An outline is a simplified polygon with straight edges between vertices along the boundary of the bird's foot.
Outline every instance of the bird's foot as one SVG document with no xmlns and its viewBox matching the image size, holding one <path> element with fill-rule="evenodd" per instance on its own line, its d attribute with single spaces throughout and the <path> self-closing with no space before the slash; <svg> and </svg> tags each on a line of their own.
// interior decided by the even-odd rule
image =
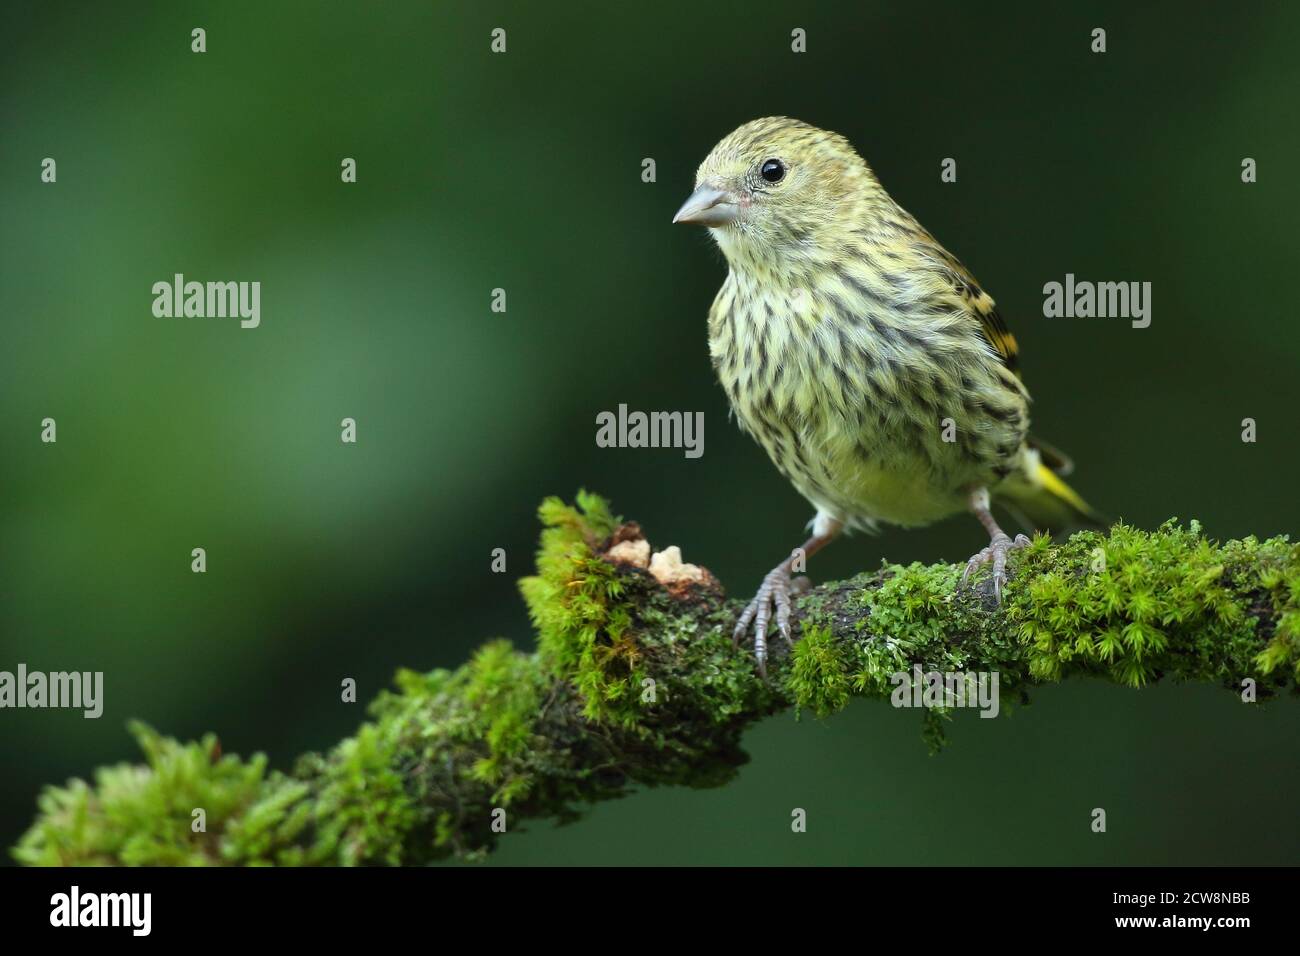
<svg viewBox="0 0 1300 956">
<path fill-rule="evenodd" d="M 791 598 L 809 587 L 809 580 L 804 577 L 792 578 L 792 572 L 788 561 L 776 567 L 766 575 L 756 595 L 742 613 L 733 632 L 733 644 L 738 645 L 746 635 L 752 622 L 754 626 L 754 651 L 760 674 L 766 677 L 767 645 L 767 633 L 774 609 L 777 629 L 788 645 L 794 646 L 790 623 L 792 604 Z"/>
<path fill-rule="evenodd" d="M 1018 534 L 1014 540 L 1000 531 L 993 535 L 990 544 L 970 558 L 961 579 L 964 586 L 975 570 L 985 564 L 992 563 L 992 570 L 994 593 L 999 605 L 1002 599 L 1002 590 L 1008 579 L 1006 568 L 1009 551 L 1024 548 L 1031 543 L 1029 538 L 1023 534 Z"/>
</svg>

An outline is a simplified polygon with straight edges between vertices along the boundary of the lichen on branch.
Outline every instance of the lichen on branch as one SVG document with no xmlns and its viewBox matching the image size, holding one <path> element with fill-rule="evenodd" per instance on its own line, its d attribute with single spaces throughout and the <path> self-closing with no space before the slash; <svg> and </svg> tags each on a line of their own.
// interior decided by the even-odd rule
<svg viewBox="0 0 1300 956">
<path fill-rule="evenodd" d="M 750 723 L 788 708 L 828 717 L 856 696 L 888 698 L 914 665 L 940 672 L 998 672 L 1001 693 L 1022 697 L 1032 686 L 1087 674 L 1137 688 L 1163 678 L 1210 683 L 1263 699 L 1296 692 L 1300 671 L 1300 548 L 1283 537 L 1212 543 L 1196 524 L 1171 521 L 1150 532 L 1118 524 L 1107 533 L 1081 532 L 1059 544 L 1040 537 L 1013 559 L 1014 579 L 999 607 L 986 581 L 959 588 L 959 565 L 892 565 L 813 589 L 800 599 L 794 620 L 801 639 L 789 654 L 777 639 L 766 680 L 759 678 L 747 649 L 733 648 L 729 635 L 738 610 L 706 569 L 684 563 L 675 547 L 654 552 L 636 525 L 616 518 L 601 498 L 580 492 L 575 506 L 550 498 L 541 507 L 542 535 L 535 574 L 520 583 L 537 635 L 535 651 L 519 651 L 501 639 L 487 643 L 457 670 L 399 671 L 394 688 L 371 704 L 370 721 L 327 753 L 302 756 L 290 772 L 270 771 L 262 754 L 246 760 L 221 753 L 214 737 L 182 744 L 139 724 L 131 726 L 147 762 L 99 769 L 92 785 L 78 779 L 40 794 L 37 818 L 12 853 L 28 865 L 393 865 L 482 856 L 528 819 L 573 820 L 592 802 L 622 796 L 638 785 L 718 786 L 727 782 L 746 759 L 740 739 Z M 934 748 L 942 742 L 943 709 L 925 710 L 924 734 Z M 204 810 L 204 828 L 196 833 L 194 810 Z"/>
</svg>

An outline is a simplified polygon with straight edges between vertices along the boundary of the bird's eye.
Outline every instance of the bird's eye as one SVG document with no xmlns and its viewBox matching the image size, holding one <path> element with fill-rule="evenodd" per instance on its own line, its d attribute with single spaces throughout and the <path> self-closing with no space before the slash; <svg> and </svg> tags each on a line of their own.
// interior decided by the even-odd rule
<svg viewBox="0 0 1300 956">
<path fill-rule="evenodd" d="M 773 158 L 765 161 L 760 170 L 760 174 L 765 181 L 773 184 L 778 183 L 784 178 L 786 171 L 785 165 L 778 159 Z"/>
</svg>

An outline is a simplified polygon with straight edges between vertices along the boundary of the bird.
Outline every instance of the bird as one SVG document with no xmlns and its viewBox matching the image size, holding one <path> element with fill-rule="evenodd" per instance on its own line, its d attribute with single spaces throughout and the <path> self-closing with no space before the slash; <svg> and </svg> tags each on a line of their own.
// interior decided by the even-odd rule
<svg viewBox="0 0 1300 956">
<path fill-rule="evenodd" d="M 781 473 L 815 509 L 810 537 L 768 573 L 737 621 L 731 638 L 739 645 L 753 626 L 757 667 L 765 677 L 770 623 L 792 648 L 790 614 L 806 561 L 845 530 L 875 532 L 883 526 L 920 527 L 968 510 L 983 527 L 989 543 L 968 560 L 959 586 L 967 586 L 981 566 L 991 565 L 994 598 L 1000 605 L 1008 579 L 1008 555 L 1031 542 L 1025 534 L 1007 535 L 991 511 L 995 502 L 1027 529 L 1061 531 L 1067 526 L 1103 526 L 1105 519 L 1062 479 L 1074 467 L 1068 457 L 1028 432 L 1030 396 L 1022 378 L 1018 345 L 992 298 L 965 267 L 889 195 L 872 169 L 843 135 L 779 115 L 747 122 L 720 140 L 697 169 L 694 190 L 671 221 L 706 227 L 725 258 L 728 273 L 708 312 L 709 357 L 739 425 L 762 446 Z"/>
</svg>

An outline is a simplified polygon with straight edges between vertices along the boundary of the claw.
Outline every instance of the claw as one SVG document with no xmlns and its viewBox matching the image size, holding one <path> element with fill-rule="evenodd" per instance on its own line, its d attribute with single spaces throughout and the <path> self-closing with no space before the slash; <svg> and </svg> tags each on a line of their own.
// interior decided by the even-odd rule
<svg viewBox="0 0 1300 956">
<path fill-rule="evenodd" d="M 998 603 L 1002 603 L 1002 592 L 1008 580 L 1006 568 L 1008 555 L 1010 551 L 1026 547 L 1031 543 L 1029 538 L 1023 534 L 1018 534 L 1014 540 L 999 531 L 993 537 L 989 545 L 970 558 L 962 575 L 961 583 L 965 585 L 974 571 L 984 564 L 992 563 L 992 578 L 995 597 Z"/>
<path fill-rule="evenodd" d="M 757 611 L 757 598 L 748 605 L 742 613 L 733 631 L 732 640 L 733 646 L 738 646 L 746 634 L 751 623 Z"/>
<path fill-rule="evenodd" d="M 787 564 L 783 563 L 766 575 L 756 595 L 742 613 L 733 632 L 733 644 L 738 645 L 748 632 L 751 622 L 754 626 L 754 651 L 760 674 L 766 678 L 766 663 L 768 656 L 767 631 L 772 620 L 774 607 L 777 628 L 787 645 L 794 646 L 790 622 L 792 603 L 790 598 L 791 586 L 791 573 Z"/>
<path fill-rule="evenodd" d="M 766 678 L 766 662 L 768 657 L 767 630 L 775 609 L 775 621 L 779 634 L 790 648 L 795 644 L 791 626 L 792 597 L 810 588 L 812 583 L 805 577 L 792 578 L 794 568 L 804 569 L 801 560 L 814 554 L 834 538 L 843 527 L 843 521 L 820 511 L 814 522 L 815 534 L 804 545 L 765 576 L 755 597 L 742 612 L 732 635 L 733 645 L 738 645 L 754 623 L 754 651 L 760 675 Z"/>
</svg>

